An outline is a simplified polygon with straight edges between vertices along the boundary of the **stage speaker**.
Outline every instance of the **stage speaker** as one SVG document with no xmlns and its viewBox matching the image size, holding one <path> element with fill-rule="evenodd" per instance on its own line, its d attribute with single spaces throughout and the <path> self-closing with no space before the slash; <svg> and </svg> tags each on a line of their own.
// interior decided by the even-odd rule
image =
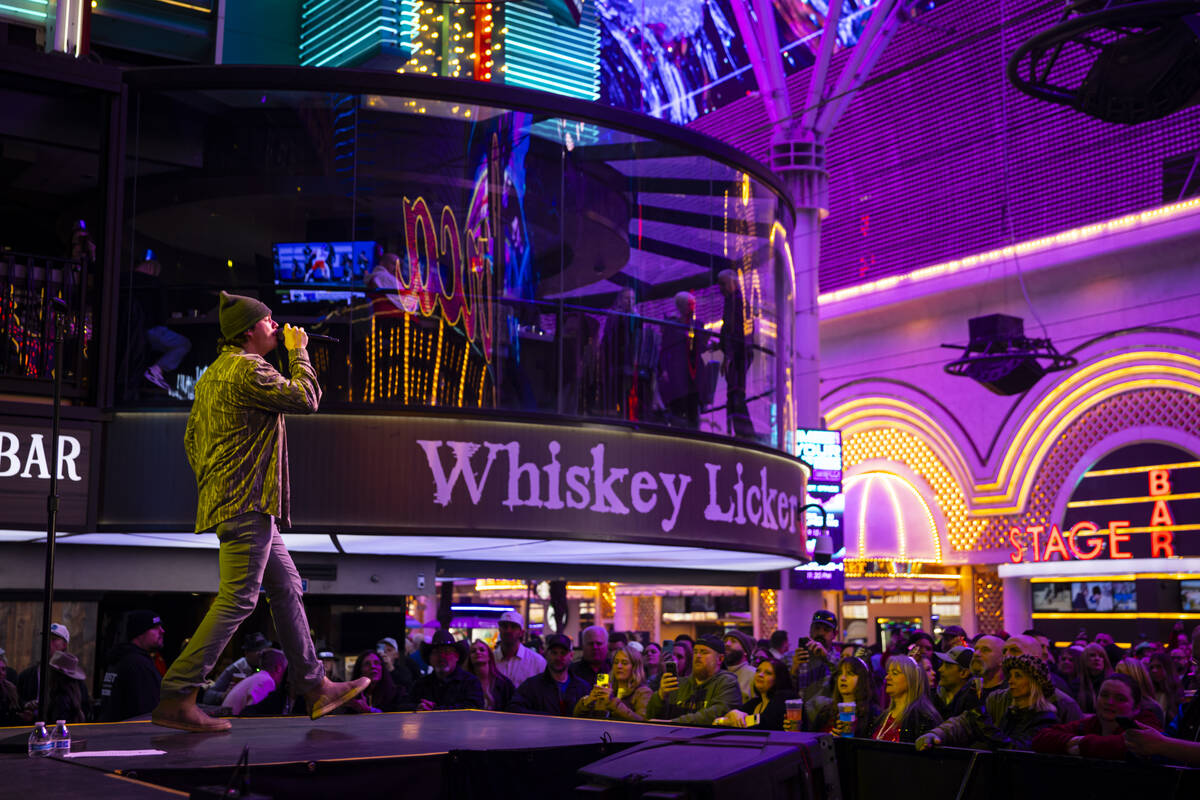
<svg viewBox="0 0 1200 800">
<path fill-rule="evenodd" d="M 1107 122 L 1133 124 L 1161 118 L 1194 102 L 1200 89 L 1200 44 L 1194 31 L 1182 21 L 1174 21 L 1156 29 L 1128 36 L 1104 46 L 1079 88 L 1080 111 Z"/>
<path fill-rule="evenodd" d="M 1046 374 L 1035 354 L 1030 353 L 1025 341 L 1022 318 L 1001 314 L 993 314 L 969 319 L 968 353 L 986 354 L 986 358 L 976 359 L 966 365 L 963 373 L 994 393 L 1005 396 L 1023 393 L 1032 387 Z"/>
<path fill-rule="evenodd" d="M 829 790 L 838 786 L 837 770 L 832 757 L 831 738 L 826 735 L 745 730 L 716 731 L 697 735 L 690 729 L 678 737 L 662 736 L 589 765 L 579 771 L 585 782 L 576 789 L 576 798 L 604 798 L 608 800 L 731 800 L 803 800 L 831 796 Z M 830 745 L 822 750 L 822 738 Z"/>
</svg>

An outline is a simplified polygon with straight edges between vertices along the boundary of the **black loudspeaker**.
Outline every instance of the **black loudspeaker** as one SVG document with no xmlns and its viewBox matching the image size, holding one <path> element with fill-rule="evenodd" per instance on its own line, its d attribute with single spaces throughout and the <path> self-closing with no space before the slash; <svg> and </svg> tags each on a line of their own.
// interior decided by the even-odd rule
<svg viewBox="0 0 1200 800">
<path fill-rule="evenodd" d="M 1183 21 L 1176 21 L 1154 30 L 1128 36 L 1105 46 L 1089 70 L 1079 89 L 1080 111 L 1107 122 L 1133 124 L 1161 118 L 1193 102 L 1200 87 L 1200 45 L 1195 34 Z"/>
<path fill-rule="evenodd" d="M 971 378 L 995 394 L 1005 396 L 1023 393 L 1033 387 L 1047 372 L 1038 359 L 1038 343 L 1025 338 L 1022 318 L 1001 314 L 993 314 L 970 319 L 968 324 L 970 341 L 966 348 L 966 356 L 953 373 Z"/>
<path fill-rule="evenodd" d="M 604 798 L 608 800 L 749 800 L 804 800 L 829 796 L 829 780 L 836 788 L 838 779 L 832 759 L 825 759 L 820 740 L 833 741 L 827 735 L 746 730 L 719 731 L 697 735 L 689 731 L 684 738 L 660 737 L 586 766 L 579 772 L 586 782 L 577 788 L 575 798 Z"/>
</svg>

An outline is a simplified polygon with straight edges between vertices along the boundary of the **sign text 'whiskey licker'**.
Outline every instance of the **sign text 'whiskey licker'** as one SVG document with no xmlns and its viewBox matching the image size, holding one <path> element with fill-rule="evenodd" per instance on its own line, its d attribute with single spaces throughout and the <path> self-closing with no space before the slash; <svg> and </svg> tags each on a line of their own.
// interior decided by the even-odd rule
<svg viewBox="0 0 1200 800">
<path fill-rule="evenodd" d="M 1169 558 L 1200 555 L 1200 463 L 1190 453 L 1168 445 L 1144 443 L 1122 448 L 1101 460 L 1083 476 L 1068 502 L 1062 525 L 1033 525 L 1009 530 L 1012 563 L 1066 560 Z"/>
<path fill-rule="evenodd" d="M 803 560 L 807 554 L 802 515 L 808 470 L 802 461 L 780 452 L 721 439 L 595 423 L 523 421 L 496 416 L 474 417 L 424 412 L 410 415 L 325 414 L 290 416 L 287 421 L 292 532 L 613 542 L 768 554 Z M 105 517 L 113 526 L 187 530 L 194 521 L 195 481 L 180 450 L 152 447 L 153 443 L 182 439 L 185 415 L 123 415 L 115 422 L 109 449 L 140 490 L 127 496 L 115 490 L 105 496 Z"/>
<path fill-rule="evenodd" d="M 461 484 L 472 505 L 478 506 L 490 479 L 504 482 L 502 506 L 510 510 L 520 506 L 555 511 L 569 508 L 603 514 L 628 515 L 632 513 L 658 516 L 660 529 L 667 534 L 675 529 L 685 502 L 697 502 L 690 497 L 703 491 L 704 517 L 708 522 L 758 526 L 768 531 L 793 532 L 800 497 L 771 485 L 766 465 L 754 476 L 747 476 L 744 464 L 704 463 L 704 489 L 688 494 L 697 477 L 686 472 L 654 471 L 606 463 L 606 444 L 596 444 L 588 450 L 586 463 L 563 463 L 558 457 L 564 453 L 560 441 L 550 440 L 540 461 L 522 461 L 522 442 L 479 442 L 418 440 L 433 479 L 435 503 L 446 508 L 452 502 L 456 485 Z M 493 478 L 493 471 L 499 461 L 506 475 Z"/>
</svg>

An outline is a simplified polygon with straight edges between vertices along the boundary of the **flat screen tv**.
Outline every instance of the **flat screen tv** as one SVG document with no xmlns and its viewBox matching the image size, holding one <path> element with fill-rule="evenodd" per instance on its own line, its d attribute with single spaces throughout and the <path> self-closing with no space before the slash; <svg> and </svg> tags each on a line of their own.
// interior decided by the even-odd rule
<svg viewBox="0 0 1200 800">
<path fill-rule="evenodd" d="M 1032 609 L 1036 612 L 1070 612 L 1072 605 L 1072 584 L 1068 582 L 1041 582 L 1031 584 L 1032 596 Z"/>
<path fill-rule="evenodd" d="M 372 241 L 316 241 L 306 242 L 276 243 L 273 247 L 273 263 L 274 283 L 283 302 L 348 301 L 356 296 L 364 296 L 365 276 L 374 268 L 376 243 Z"/>
<path fill-rule="evenodd" d="M 1071 587 L 1072 597 L 1071 610 L 1084 612 L 1137 611 L 1136 586 L 1133 581 L 1101 581 L 1099 582 L 1072 582 Z"/>
<path fill-rule="evenodd" d="M 1200 611 L 1200 580 L 1182 580 L 1180 583 L 1180 598 L 1182 611 Z"/>
</svg>

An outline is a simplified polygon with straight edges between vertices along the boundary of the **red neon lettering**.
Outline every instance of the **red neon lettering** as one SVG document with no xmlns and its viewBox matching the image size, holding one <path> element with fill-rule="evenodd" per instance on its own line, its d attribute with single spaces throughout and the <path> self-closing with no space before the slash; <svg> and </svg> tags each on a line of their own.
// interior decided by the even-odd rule
<svg viewBox="0 0 1200 800">
<path fill-rule="evenodd" d="M 1174 526 L 1174 522 L 1173 517 L 1165 500 L 1159 500 L 1155 502 L 1150 522 L 1150 526 L 1154 527 L 1161 526 Z"/>
<path fill-rule="evenodd" d="M 1062 560 L 1069 560 L 1070 556 L 1065 542 L 1058 526 L 1056 524 L 1051 527 L 1048 540 L 1044 554 L 1043 560 L 1050 561 L 1052 553 L 1056 553 L 1060 554 Z"/>
<path fill-rule="evenodd" d="M 1109 548 L 1110 558 L 1115 559 L 1127 559 L 1132 558 L 1132 553 L 1120 551 L 1119 547 L 1120 543 L 1131 539 L 1131 534 L 1117 534 L 1118 528 L 1125 528 L 1130 526 L 1130 521 L 1110 521 L 1108 527 Z"/>
<path fill-rule="evenodd" d="M 1010 529 L 1009 538 L 1013 551 L 1010 555 L 1010 559 L 1012 563 L 1020 563 L 1024 560 L 1023 555 L 1025 547 L 1019 540 L 1021 533 L 1020 528 L 1014 527 Z"/>
<path fill-rule="evenodd" d="M 1170 494 L 1171 490 L 1170 478 L 1170 474 L 1169 470 L 1163 470 L 1151 470 L 1149 473 L 1149 492 L 1150 496 L 1161 496 Z"/>
<path fill-rule="evenodd" d="M 1099 532 L 1095 523 L 1084 521 L 1075 524 L 1066 534 L 1068 547 L 1076 559 L 1085 560 L 1095 559 L 1103 549 L 1103 540 L 1092 540 L 1092 549 L 1086 553 L 1080 552 L 1075 543 L 1075 536 L 1090 536 Z"/>
<path fill-rule="evenodd" d="M 1169 530 L 1153 530 L 1151 533 L 1151 557 L 1157 557 L 1174 558 L 1175 554 L 1173 546 L 1173 533 Z"/>
<path fill-rule="evenodd" d="M 1042 561 L 1040 553 L 1040 536 L 1045 530 L 1045 526 L 1026 526 L 1027 533 L 1032 536 L 1032 544 L 1034 561 Z"/>
</svg>

